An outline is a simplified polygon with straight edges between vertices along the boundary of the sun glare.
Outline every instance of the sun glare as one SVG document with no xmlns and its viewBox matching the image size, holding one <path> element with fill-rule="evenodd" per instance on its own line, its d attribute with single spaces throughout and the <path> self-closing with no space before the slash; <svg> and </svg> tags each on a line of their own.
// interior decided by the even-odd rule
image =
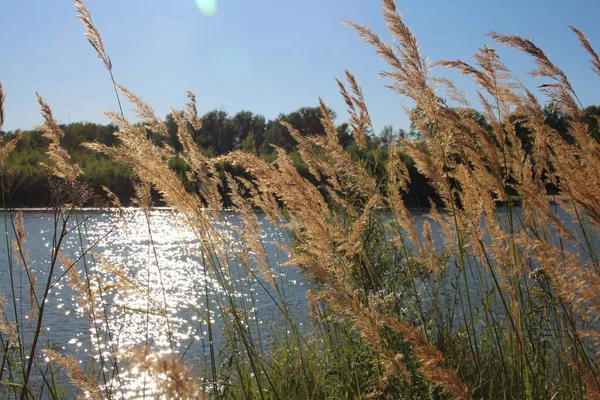
<svg viewBox="0 0 600 400">
<path fill-rule="evenodd" d="M 196 3 L 201 12 L 206 15 L 211 16 L 215 15 L 217 11 L 217 0 L 196 0 Z"/>
</svg>

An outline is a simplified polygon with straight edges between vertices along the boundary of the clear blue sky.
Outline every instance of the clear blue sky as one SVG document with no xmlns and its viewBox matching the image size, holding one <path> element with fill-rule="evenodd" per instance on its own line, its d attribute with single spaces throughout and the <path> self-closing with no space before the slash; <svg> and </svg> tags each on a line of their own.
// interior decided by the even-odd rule
<svg viewBox="0 0 600 400">
<path fill-rule="evenodd" d="M 290 112 L 302 106 L 315 105 L 320 96 L 338 113 L 338 122 L 345 120 L 345 108 L 333 78 L 343 76 L 343 68 L 349 68 L 361 82 L 377 130 L 387 124 L 406 129 L 409 124 L 402 107 L 412 104 L 388 90 L 376 73 L 386 67 L 352 30 L 342 25 L 343 18 L 367 25 L 388 39 L 380 14 L 381 3 L 376 0 L 218 0 L 218 12 L 212 16 L 202 15 L 194 0 L 87 0 L 95 22 L 102 33 L 118 81 L 153 105 L 160 116 L 165 116 L 171 105 L 179 109 L 185 101 L 185 90 L 196 91 L 201 113 L 217 108 L 232 113 L 245 109 L 274 118 L 281 112 Z M 62 122 L 87 121 L 106 122 L 101 111 L 117 107 L 106 71 L 83 36 L 83 25 L 76 19 L 72 0 L 0 0 L 0 78 L 7 94 L 5 130 L 27 129 L 41 123 L 33 92 L 39 91 L 53 108 L 56 116 Z M 600 2 L 596 0 L 404 0 L 398 2 L 398 7 L 417 36 L 424 54 L 434 60 L 460 58 L 469 61 L 472 54 L 483 44 L 493 44 L 483 35 L 491 30 L 507 33 L 517 33 L 534 40 L 568 73 L 584 104 L 600 104 L 600 77 L 594 77 L 589 67 L 587 55 L 567 28 L 570 23 L 581 29 L 600 52 Z M 510 68 L 522 75 L 533 66 L 528 59 L 511 50 L 501 50 Z M 471 87 L 465 77 L 458 81 Z"/>
</svg>

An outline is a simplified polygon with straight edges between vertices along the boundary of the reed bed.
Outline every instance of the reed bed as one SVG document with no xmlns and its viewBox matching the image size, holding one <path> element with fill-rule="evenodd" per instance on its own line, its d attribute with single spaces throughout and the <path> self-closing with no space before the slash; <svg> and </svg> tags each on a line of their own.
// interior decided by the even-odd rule
<svg viewBox="0 0 600 400">
<path fill-rule="evenodd" d="M 528 54 L 535 62 L 534 76 L 542 80 L 541 93 L 570 119 L 566 137 L 544 123 L 541 101 L 515 77 L 491 47 L 481 47 L 470 63 L 460 60 L 430 62 L 421 54 L 415 37 L 391 0 L 382 0 L 383 16 L 395 45 L 388 44 L 367 27 L 347 22 L 390 67 L 380 75 L 389 80 L 390 88 L 416 104 L 410 118 L 424 137 L 419 143 L 399 137 L 391 143 L 385 183 L 377 180 L 366 163 L 353 158 L 340 144 L 328 106 L 321 100 L 323 135 L 306 136 L 285 123 L 313 180 L 303 178 L 283 148 L 272 163 L 240 151 L 209 159 L 198 149 L 191 134 L 201 126 L 194 93 L 189 92 L 183 111 L 173 110 L 190 182 L 198 183 L 199 191 L 190 191 L 167 165 L 176 151 L 151 139 L 147 132 L 168 135 L 165 124 L 146 102 L 116 81 L 108 52 L 83 0 L 75 2 L 86 36 L 109 73 L 120 111 L 106 114 L 118 128 L 118 147 L 89 142 L 86 146 L 132 167 L 140 182 L 136 199 L 148 221 L 149 254 L 157 252 L 152 239 L 150 190 L 156 190 L 195 237 L 195 248 L 187 249 L 198 257 L 202 271 L 222 288 L 216 302 L 196 309 L 209 332 L 204 365 L 191 365 L 174 349 L 174 317 L 164 286 L 151 290 L 149 283 L 112 264 L 86 240 L 86 218 L 73 212 L 93 195 L 77 179 L 81 172 L 60 146 L 61 131 L 45 101 L 38 94 L 54 183 L 54 235 L 48 270 L 40 282 L 29 268 L 22 217 L 3 203 L 7 242 L 9 274 L 24 273 L 28 282 L 30 311 L 22 312 L 16 289 L 0 297 L 0 394 L 12 398 L 124 398 L 124 378 L 134 370 L 145 377 L 140 397 L 276 399 L 404 398 L 409 399 L 569 399 L 600 398 L 600 378 L 598 365 L 600 261 L 597 256 L 600 221 L 600 145 L 591 135 L 592 127 L 566 75 L 530 39 L 490 32 L 492 41 Z M 82 365 L 69 355 L 47 346 L 44 328 L 45 303 L 54 285 L 66 279 L 89 318 L 94 356 Z M 109 291 L 145 299 L 145 315 L 159 318 L 170 342 L 170 352 L 152 352 L 152 329 L 146 325 L 146 346 L 122 349 L 112 339 L 115 329 L 105 297 Z M 283 267 L 303 270 L 313 330 L 302 330 L 279 276 L 281 266 L 268 255 L 257 210 L 291 236 L 279 245 L 287 257 Z M 285 327 L 265 346 L 261 337 L 267 333 L 249 318 L 254 305 L 238 297 L 233 271 L 239 266 L 247 277 L 240 285 L 254 285 L 266 293 Z M 362 148 L 373 125 L 359 81 L 347 70 L 345 82 L 338 80 L 357 146 Z M 412 159 L 437 192 L 424 224 L 418 224 L 404 201 L 410 178 L 403 160 Z M 431 77 L 432 68 L 450 68 L 473 78 L 486 124 L 479 123 L 464 96 L 450 80 Z M 236 231 L 244 246 L 232 246 L 232 233 L 223 228 L 223 203 L 226 195 L 242 220 Z M 61 247 L 65 237 L 78 234 L 82 250 L 78 260 L 68 260 Z M 582 32 L 572 28 L 590 57 L 593 70 L 600 76 L 600 59 Z M 220 176 L 223 163 L 242 167 L 247 177 Z M 128 122 L 121 109 L 121 97 L 131 104 L 139 123 Z M 516 128 L 526 126 L 532 146 L 527 150 Z M 561 192 L 561 199 L 551 204 L 546 194 L 549 187 Z M 5 143 L 0 153 L 3 159 L 16 142 Z M 214 335 L 222 335 L 225 346 L 215 349 Z M 0 85 L 0 126 L 4 118 Z M 217 310 L 218 325 L 209 315 Z M 11 177 L 3 174 L 3 188 Z"/>
</svg>

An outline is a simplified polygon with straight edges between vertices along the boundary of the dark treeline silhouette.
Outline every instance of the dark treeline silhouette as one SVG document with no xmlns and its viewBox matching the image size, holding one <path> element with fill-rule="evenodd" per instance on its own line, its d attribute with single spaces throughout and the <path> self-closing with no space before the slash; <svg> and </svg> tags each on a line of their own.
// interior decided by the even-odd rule
<svg viewBox="0 0 600 400">
<path fill-rule="evenodd" d="M 314 179 L 301 159 L 296 147 L 296 143 L 287 130 L 279 121 L 287 121 L 304 136 L 325 134 L 320 120 L 322 113 L 318 107 L 305 107 L 287 114 L 280 114 L 276 120 L 267 120 L 264 116 L 247 111 L 241 111 L 234 115 L 218 110 L 211 111 L 202 116 L 202 128 L 193 132 L 194 141 L 205 155 L 213 157 L 237 150 L 253 153 L 268 161 L 275 160 L 274 145 L 288 152 L 302 176 L 310 180 Z M 81 146 L 86 142 L 98 142 L 108 145 L 119 145 L 116 126 L 77 122 L 61 126 L 65 134 L 60 144 L 70 153 L 72 162 L 79 164 L 84 172 L 82 179 L 95 193 L 102 195 L 104 185 L 118 196 L 123 205 L 129 205 L 134 194 L 135 176 L 130 168 Z M 42 207 L 51 206 L 53 182 L 42 163 L 49 162 L 45 152 L 49 143 L 39 130 L 0 132 L 5 140 L 11 140 L 18 132 L 22 136 L 14 151 L 8 156 L 4 167 L 6 172 L 3 184 L 5 189 L 5 205 L 13 207 Z M 341 123 L 336 129 L 340 144 L 367 169 L 372 172 L 383 185 L 386 179 L 385 170 L 391 142 L 400 136 L 416 142 L 418 146 L 424 146 L 421 140 L 424 135 L 413 128 L 408 132 L 387 125 L 377 135 L 370 131 L 365 148 L 359 149 L 353 140 L 351 127 L 346 123 Z M 408 193 L 404 195 L 407 205 L 414 207 L 427 207 L 430 199 L 436 199 L 436 195 L 424 176 L 418 172 L 412 160 L 404 157 L 411 179 Z M 549 105 L 544 111 L 546 123 L 568 139 L 569 118 Z M 183 150 L 176 133 L 177 127 L 173 117 L 170 113 L 165 120 L 169 134 L 168 139 L 148 131 L 148 135 L 157 142 L 166 142 L 178 153 Z M 175 155 L 169 164 L 191 191 L 196 189 L 195 183 L 188 180 L 186 173 L 187 167 L 182 159 Z M 600 113 L 600 106 L 591 106 L 584 109 L 592 128 L 590 133 L 596 140 L 600 139 L 598 120 Z M 531 136 L 525 125 L 521 124 L 517 114 L 511 118 L 526 151 L 530 150 Z M 231 165 L 221 164 L 219 170 L 223 179 L 226 171 L 234 176 L 244 174 L 241 170 Z M 484 127 L 488 124 L 483 115 L 473 109 L 474 119 Z M 155 204 L 160 205 L 160 201 L 156 195 Z"/>
</svg>

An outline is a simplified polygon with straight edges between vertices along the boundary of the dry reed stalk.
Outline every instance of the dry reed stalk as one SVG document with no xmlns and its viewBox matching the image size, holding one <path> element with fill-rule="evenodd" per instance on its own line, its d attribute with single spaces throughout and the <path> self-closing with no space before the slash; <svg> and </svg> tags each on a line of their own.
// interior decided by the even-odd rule
<svg viewBox="0 0 600 400">
<path fill-rule="evenodd" d="M 85 35 L 89 42 L 96 51 L 98 57 L 104 64 L 108 71 L 112 70 L 112 64 L 110 58 L 106 53 L 100 32 L 96 28 L 94 24 L 90 13 L 84 1 L 80 0 L 75 0 L 75 8 L 78 14 L 77 17 L 84 25 L 86 29 Z"/>
<path fill-rule="evenodd" d="M 104 192 L 108 198 L 112 207 L 117 209 L 119 218 L 122 222 L 126 232 L 128 232 L 128 221 L 126 217 L 125 218 L 125 213 L 120 200 L 117 195 L 112 192 L 108 187 L 102 185 L 101 188 Z"/>
<path fill-rule="evenodd" d="M 414 351 L 420 363 L 419 370 L 421 374 L 439 387 L 455 399 L 470 399 L 471 395 L 468 389 L 463 383 L 455 370 L 447 366 L 445 359 L 442 353 L 428 342 L 424 335 L 417 329 L 406 324 L 400 323 L 395 317 L 389 317 L 384 320 L 396 332 L 402 334 L 404 338 L 414 345 Z"/>
<path fill-rule="evenodd" d="M 134 196 L 132 200 L 135 205 L 141 209 L 148 218 L 149 218 L 152 205 L 152 200 L 151 189 L 150 185 L 146 182 L 142 182 L 134 185 Z"/>
<path fill-rule="evenodd" d="M 153 354 L 148 352 L 146 348 L 131 352 L 125 356 L 130 359 L 137 368 L 154 378 L 160 392 L 154 395 L 158 397 L 164 396 L 168 399 L 179 400 L 201 400 L 205 398 L 204 394 L 199 387 L 190 370 L 184 365 L 182 360 L 176 355 Z"/>
<path fill-rule="evenodd" d="M 80 366 L 76 359 L 72 356 L 63 356 L 56 351 L 51 349 L 44 349 L 43 352 L 49 360 L 58 364 L 65 370 L 69 379 L 74 386 L 84 392 L 76 398 L 81 399 L 90 399 L 99 400 L 104 398 L 104 396 L 97 381 L 92 377 L 86 374 Z"/>
<path fill-rule="evenodd" d="M 222 184 L 219 178 L 219 175 L 213 162 L 205 157 L 200 151 L 190 134 L 186 120 L 193 126 L 198 126 L 199 129 L 201 122 L 198 117 L 196 110 L 195 97 L 192 92 L 187 92 L 191 100 L 186 106 L 186 110 L 183 115 L 172 108 L 171 110 L 178 127 L 177 134 L 185 153 L 181 155 L 189 167 L 188 178 L 191 182 L 197 180 L 200 185 L 200 192 L 205 201 L 207 207 L 212 213 L 213 217 L 218 219 L 219 214 L 222 210 L 222 201 L 220 191 Z"/>
<path fill-rule="evenodd" d="M 123 131 L 130 127 L 130 124 L 128 120 L 122 115 L 118 113 L 113 111 L 109 111 L 105 110 L 103 113 L 111 122 L 113 124 L 118 127 L 120 131 Z M 118 135 L 118 131 L 116 134 Z"/>
<path fill-rule="evenodd" d="M 371 307 L 367 308 L 363 306 L 354 306 L 353 311 L 357 314 L 354 314 L 355 324 L 362 337 L 369 345 L 372 349 L 378 353 L 381 358 L 380 362 L 384 368 L 387 376 L 396 376 L 404 380 L 406 383 L 411 384 L 411 378 L 403 355 L 392 352 L 389 344 L 381 334 L 382 321 L 380 315 Z"/>
<path fill-rule="evenodd" d="M 60 252 L 57 256 L 63 267 L 66 271 L 68 280 L 68 285 L 77 293 L 73 298 L 85 312 L 93 316 L 95 311 L 95 310 L 103 308 L 96 306 L 97 302 L 96 294 L 92 287 L 83 281 L 76 267 L 75 263 L 70 260 L 67 256 Z M 94 276 L 89 276 L 90 283 L 100 277 Z"/>
<path fill-rule="evenodd" d="M 406 233 L 407 239 L 412 243 L 419 248 L 421 247 L 421 241 L 419 236 L 416 231 L 413 218 L 409 212 L 399 192 L 407 193 L 410 182 L 410 177 L 407 169 L 403 162 L 398 157 L 398 151 L 396 141 L 393 141 L 390 149 L 387 170 L 388 175 L 386 203 L 395 217 L 394 222 L 400 226 Z M 395 237 L 400 238 L 399 246 L 402 244 L 403 236 L 397 233 Z"/>
<path fill-rule="evenodd" d="M 572 359 L 567 359 L 567 364 L 572 370 L 581 375 L 585 383 L 586 399 L 591 400 L 600 400 L 600 388 L 598 385 L 598 377 L 593 374 L 590 370 L 582 366 L 581 363 L 576 361 Z"/>
<path fill-rule="evenodd" d="M 8 335 L 12 344 L 16 345 L 20 343 L 20 338 L 17 329 L 17 325 L 16 321 L 9 321 L 6 314 L 7 302 L 6 297 L 0 293 L 0 332 Z"/>
<path fill-rule="evenodd" d="M 187 91 L 187 96 L 190 101 L 185 105 L 184 114 L 185 117 L 190 123 L 195 130 L 200 130 L 202 126 L 202 122 L 198 115 L 196 99 L 196 94 L 190 91 Z"/>
<path fill-rule="evenodd" d="M 274 269 L 269 261 L 267 253 L 263 243 L 263 235 L 258 218 L 247 199 L 242 196 L 238 183 L 232 178 L 230 174 L 226 174 L 226 177 L 230 191 L 230 197 L 232 202 L 242 219 L 242 226 L 238 229 L 241 239 L 250 255 L 250 257 L 261 274 L 264 280 L 270 284 L 278 290 L 278 285 L 276 275 Z M 248 262 L 242 263 L 249 271 L 250 267 Z"/>
<path fill-rule="evenodd" d="M 335 171 L 328 163 L 320 159 L 318 154 L 316 153 L 314 145 L 296 129 L 286 121 L 280 121 L 280 124 L 286 128 L 292 137 L 297 143 L 298 151 L 304 161 L 307 165 L 310 173 L 320 182 L 324 177 L 329 184 L 333 186 L 336 190 L 340 190 L 340 185 L 337 179 L 337 175 Z"/>
<path fill-rule="evenodd" d="M 268 191 L 264 192 L 259 189 L 256 184 L 242 177 L 236 177 L 237 181 L 241 183 L 248 192 L 251 201 L 254 207 L 264 211 L 268 220 L 275 226 L 278 226 L 285 219 L 276 197 L 272 191 Z"/>
<path fill-rule="evenodd" d="M 364 148 L 366 144 L 366 132 L 369 128 L 374 131 L 368 109 L 364 100 L 364 97 L 362 89 L 358 84 L 355 77 L 347 70 L 344 71 L 354 96 L 350 95 L 345 86 L 340 80 L 336 79 L 342 96 L 348 108 L 348 113 L 350 117 L 350 124 L 353 130 L 353 135 L 357 144 L 360 149 Z"/>
<path fill-rule="evenodd" d="M 346 258 L 351 259 L 363 251 L 364 242 L 363 241 L 362 236 L 369 221 L 375 211 L 379 208 L 381 208 L 382 200 L 380 196 L 374 195 L 364 207 L 361 215 L 353 223 L 346 240 L 336 249 L 343 252 Z"/>
<path fill-rule="evenodd" d="M 600 75 L 600 58 L 596 52 L 592 47 L 589 41 L 580 30 L 570 25 L 570 28 L 577 36 L 582 45 L 587 52 L 592 57 L 590 61 L 592 65 L 592 69 L 596 74 Z"/>
<path fill-rule="evenodd" d="M 97 279 L 100 283 L 97 288 L 103 292 L 110 290 L 115 290 L 124 297 L 123 302 L 126 304 L 131 303 L 135 304 L 140 303 L 149 305 L 148 312 L 161 316 L 168 320 L 168 314 L 167 305 L 158 300 L 149 292 L 147 287 L 135 278 L 130 276 L 124 268 L 114 265 L 109 259 L 102 255 L 94 252 L 93 255 L 99 260 L 98 268 L 116 279 L 115 283 L 102 285 L 102 280 L 98 275 Z M 87 297 L 93 301 L 96 293 L 88 291 L 87 285 L 82 288 L 77 286 L 73 287 L 79 292 L 83 289 Z M 74 281 L 77 282 L 78 273 L 74 272 Z M 87 304 L 95 304 L 90 301 Z M 88 300 L 84 298 L 84 301 Z"/>
<path fill-rule="evenodd" d="M 79 166 L 70 163 L 70 157 L 66 150 L 61 147 L 60 141 L 64 134 L 53 116 L 51 109 L 38 93 L 36 93 L 37 100 L 40 106 L 40 109 L 45 122 L 41 128 L 44 136 L 49 140 L 49 147 L 47 153 L 52 163 L 49 167 L 45 165 L 53 175 L 72 183 L 76 181 L 83 172 Z"/>
<path fill-rule="evenodd" d="M 15 239 L 12 240 L 13 256 L 16 264 L 20 266 L 26 273 L 29 284 L 29 313 L 27 317 L 28 321 L 33 321 L 36 317 L 39 305 L 35 290 L 37 281 L 37 276 L 29 267 L 29 256 L 25 249 L 26 238 L 23 214 L 22 211 L 18 211 L 13 221 L 13 225 L 15 234 Z"/>
<path fill-rule="evenodd" d="M 159 134 L 168 138 L 169 134 L 165 124 L 161 119 L 157 117 L 152 106 L 142 100 L 141 98 L 130 91 L 124 86 L 117 84 L 116 87 L 133 106 L 133 110 L 136 117 L 142 119 L 148 128 L 154 132 Z"/>
<path fill-rule="evenodd" d="M 109 199 L 113 207 L 117 208 L 119 211 L 120 215 L 122 215 L 123 211 L 122 205 L 120 200 L 117 195 L 112 192 L 109 188 L 105 186 L 101 186 L 102 189 L 105 193 Z"/>
<path fill-rule="evenodd" d="M 4 102 L 5 104 L 6 97 L 1 81 L 0 84 L 0 128 L 4 125 L 5 119 Z"/>
<path fill-rule="evenodd" d="M 321 292 L 313 295 L 313 301 L 323 301 L 333 310 L 338 313 L 347 315 L 355 321 L 355 325 L 363 338 L 370 346 L 382 358 L 381 362 L 388 375 L 395 375 L 403 379 L 410 384 L 410 378 L 402 355 L 391 353 L 389 344 L 383 337 L 380 330 L 382 326 L 386 324 L 414 346 L 414 351 L 420 363 L 419 370 L 423 376 L 454 398 L 459 399 L 470 399 L 471 395 L 454 369 L 448 367 L 443 354 L 432 345 L 418 329 L 402 323 L 395 317 L 379 313 L 372 307 L 373 301 L 368 307 L 359 303 L 350 289 L 336 284 L 331 290 Z"/>
<path fill-rule="evenodd" d="M 0 146 L 0 168 L 4 168 L 6 164 L 6 159 L 9 153 L 15 148 L 17 143 L 21 138 L 21 133 L 18 133 L 15 137 L 15 138 L 5 143 Z"/>
<path fill-rule="evenodd" d="M 498 43 L 517 49 L 531 56 L 534 60 L 538 68 L 530 73 L 535 78 L 548 78 L 556 83 L 550 84 L 545 84 L 540 87 L 543 92 L 554 102 L 558 104 L 573 117 L 577 117 L 580 113 L 579 107 L 573 97 L 575 92 L 564 72 L 553 63 L 550 60 L 543 50 L 537 46 L 530 40 L 521 37 L 517 35 L 505 35 L 492 31 L 487 35 Z"/>
<path fill-rule="evenodd" d="M 323 171 L 328 174 L 334 171 L 338 175 L 335 180 L 329 179 L 332 183 L 334 190 L 349 191 L 364 199 L 370 199 L 378 193 L 377 184 L 375 180 L 364 168 L 353 161 L 350 156 L 339 143 L 332 118 L 329 111 L 323 101 L 320 101 L 321 109 L 323 116 L 321 122 L 326 131 L 326 136 L 314 136 L 309 139 L 316 147 L 321 149 L 326 156 L 329 167 L 323 168 Z M 307 162 L 311 162 L 310 158 Z"/>
<path fill-rule="evenodd" d="M 157 147 L 146 136 L 144 127 L 125 124 L 119 131 L 118 136 L 123 140 L 119 147 L 106 146 L 98 143 L 88 143 L 84 145 L 95 151 L 101 152 L 132 167 L 134 171 L 143 183 L 151 185 L 157 189 L 168 205 L 176 209 L 185 223 L 207 247 L 207 251 L 211 249 L 210 243 L 215 237 L 215 231 L 211 222 L 202 210 L 203 206 L 201 199 L 187 191 L 173 170 L 169 168 L 164 161 L 171 157 L 171 153 L 163 148 Z M 226 264 L 226 256 L 219 251 L 217 255 Z"/>
</svg>

